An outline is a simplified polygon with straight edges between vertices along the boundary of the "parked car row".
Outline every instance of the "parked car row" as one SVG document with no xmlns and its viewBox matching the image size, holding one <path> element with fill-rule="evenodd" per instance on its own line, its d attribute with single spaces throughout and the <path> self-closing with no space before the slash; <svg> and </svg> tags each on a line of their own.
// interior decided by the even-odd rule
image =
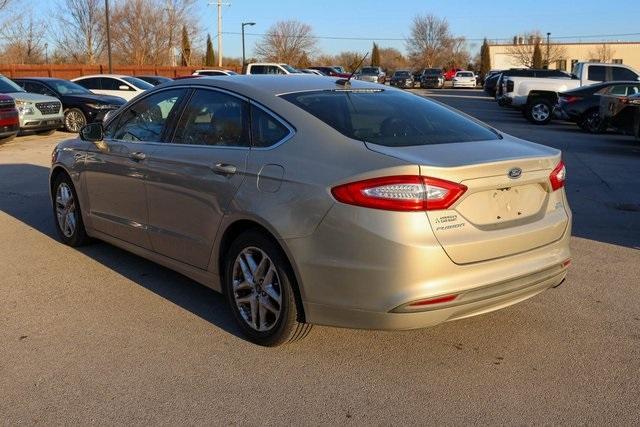
<svg viewBox="0 0 640 427">
<path fill-rule="evenodd" d="M 613 128 L 639 135 L 636 101 L 640 90 L 640 73 L 632 68 L 622 64 L 613 64 L 590 62 L 578 62 L 570 74 L 558 70 L 514 69 L 490 72 L 485 78 L 484 89 L 487 93 L 494 96 L 499 105 L 521 110 L 525 118 L 534 124 L 543 125 L 547 124 L 555 118 L 576 123 L 582 129 L 588 132 L 597 133 Z"/>
</svg>

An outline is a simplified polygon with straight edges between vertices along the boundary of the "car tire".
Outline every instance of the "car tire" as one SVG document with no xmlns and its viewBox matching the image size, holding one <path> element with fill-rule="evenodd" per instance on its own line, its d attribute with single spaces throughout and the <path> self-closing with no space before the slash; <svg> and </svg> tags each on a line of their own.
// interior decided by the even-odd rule
<svg viewBox="0 0 640 427">
<path fill-rule="evenodd" d="M 64 116 L 64 120 L 65 130 L 68 132 L 79 133 L 80 129 L 87 124 L 86 116 L 84 114 L 80 109 L 74 108 L 66 110 Z"/>
<path fill-rule="evenodd" d="M 296 281 L 288 260 L 278 245 L 270 238 L 258 230 L 249 230 L 237 237 L 230 246 L 225 258 L 224 265 L 223 287 L 235 319 L 243 334 L 251 341 L 259 345 L 272 347 L 299 340 L 307 336 L 313 326 L 302 322 L 302 306 L 296 295 Z"/>
<path fill-rule="evenodd" d="M 55 134 L 56 129 L 47 129 L 49 130 L 38 131 L 34 132 L 38 135 L 45 136 L 52 135 L 54 132 Z"/>
<path fill-rule="evenodd" d="M 599 113 L 599 109 L 592 108 L 584 113 L 578 126 L 586 132 L 594 134 L 598 134 L 604 132 L 604 125 Z"/>
<path fill-rule="evenodd" d="M 532 123 L 539 125 L 546 125 L 551 121 L 553 112 L 553 107 L 551 101 L 545 98 L 534 98 L 528 102 L 525 108 L 526 114 L 526 118 Z"/>
<path fill-rule="evenodd" d="M 63 243 L 73 247 L 77 247 L 85 245 L 89 243 L 90 239 L 86 233 L 76 191 L 70 177 L 65 173 L 60 173 L 54 179 L 52 185 L 52 204 L 55 227 L 58 234 Z"/>
</svg>

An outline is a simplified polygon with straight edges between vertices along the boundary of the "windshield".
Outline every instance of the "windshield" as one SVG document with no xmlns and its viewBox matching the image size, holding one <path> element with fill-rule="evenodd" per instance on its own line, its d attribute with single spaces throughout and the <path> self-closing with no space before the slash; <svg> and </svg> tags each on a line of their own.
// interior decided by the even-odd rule
<svg viewBox="0 0 640 427">
<path fill-rule="evenodd" d="M 361 71 L 361 74 L 368 75 L 377 75 L 379 71 L 378 68 L 374 67 L 363 67 Z"/>
<path fill-rule="evenodd" d="M 498 134 L 486 127 L 437 103 L 415 95 L 400 91 L 376 90 L 368 90 L 299 92 L 282 95 L 283 98 L 306 111 L 349 138 L 390 147 L 416 146 L 447 143 L 455 143 L 499 139 Z"/>
<path fill-rule="evenodd" d="M 425 69 L 423 73 L 423 74 L 428 75 L 439 75 L 443 72 L 439 69 Z"/>
<path fill-rule="evenodd" d="M 409 77 L 410 75 L 409 71 L 396 71 L 393 76 L 396 77 Z"/>
<path fill-rule="evenodd" d="M 154 86 L 147 82 L 137 78 L 133 77 L 122 77 L 122 80 L 126 81 L 134 86 L 139 89 L 146 90 L 152 89 Z"/>
<path fill-rule="evenodd" d="M 302 73 L 301 71 L 287 64 L 281 64 L 282 68 L 283 68 L 290 73 Z"/>
<path fill-rule="evenodd" d="M 91 93 L 89 90 L 75 83 L 69 81 L 63 80 L 47 80 L 47 85 L 54 89 L 57 92 L 62 95 L 86 94 Z"/>
<path fill-rule="evenodd" d="M 0 76 L 0 93 L 8 93 L 25 92 L 25 90 L 23 89 L 18 85 L 9 79 L 3 76 Z"/>
</svg>

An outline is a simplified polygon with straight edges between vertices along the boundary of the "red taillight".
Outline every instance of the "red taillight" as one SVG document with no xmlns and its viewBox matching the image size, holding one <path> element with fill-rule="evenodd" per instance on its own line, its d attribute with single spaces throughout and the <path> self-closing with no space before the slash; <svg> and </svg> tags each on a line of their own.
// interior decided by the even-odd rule
<svg viewBox="0 0 640 427">
<path fill-rule="evenodd" d="M 335 187 L 331 190 L 334 197 L 340 202 L 353 205 L 376 209 L 398 211 L 421 211 L 447 209 L 466 191 L 467 187 L 460 184 L 435 178 L 406 175 L 375 178 L 346 184 Z"/>
<path fill-rule="evenodd" d="M 549 178 L 553 191 L 557 190 L 563 187 L 565 183 L 566 177 L 566 168 L 564 163 L 561 160 L 551 173 Z"/>
<path fill-rule="evenodd" d="M 564 96 L 560 98 L 562 99 L 562 101 L 569 104 L 572 103 L 576 102 L 582 99 L 582 97 L 576 96 Z"/>
<path fill-rule="evenodd" d="M 441 304 L 450 302 L 454 300 L 458 297 L 458 294 L 447 295 L 433 298 L 425 299 L 416 301 L 412 303 L 408 304 L 408 306 L 413 308 L 426 306 L 428 305 Z"/>
</svg>

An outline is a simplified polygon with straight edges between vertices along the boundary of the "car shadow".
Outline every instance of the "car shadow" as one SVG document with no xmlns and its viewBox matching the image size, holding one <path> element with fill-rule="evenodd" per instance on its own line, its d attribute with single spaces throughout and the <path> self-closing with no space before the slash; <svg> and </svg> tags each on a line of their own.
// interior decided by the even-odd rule
<svg viewBox="0 0 640 427">
<path fill-rule="evenodd" d="M 178 273 L 106 243 L 98 241 L 90 245 L 78 248 L 76 250 L 150 291 L 235 336 L 243 337 L 233 320 L 231 312 L 223 295 Z M 49 199 L 48 186 L 49 168 L 30 164 L 0 164 L 0 210 L 30 227 L 53 239 L 58 240 L 57 234 L 54 227 L 52 210 Z"/>
</svg>

